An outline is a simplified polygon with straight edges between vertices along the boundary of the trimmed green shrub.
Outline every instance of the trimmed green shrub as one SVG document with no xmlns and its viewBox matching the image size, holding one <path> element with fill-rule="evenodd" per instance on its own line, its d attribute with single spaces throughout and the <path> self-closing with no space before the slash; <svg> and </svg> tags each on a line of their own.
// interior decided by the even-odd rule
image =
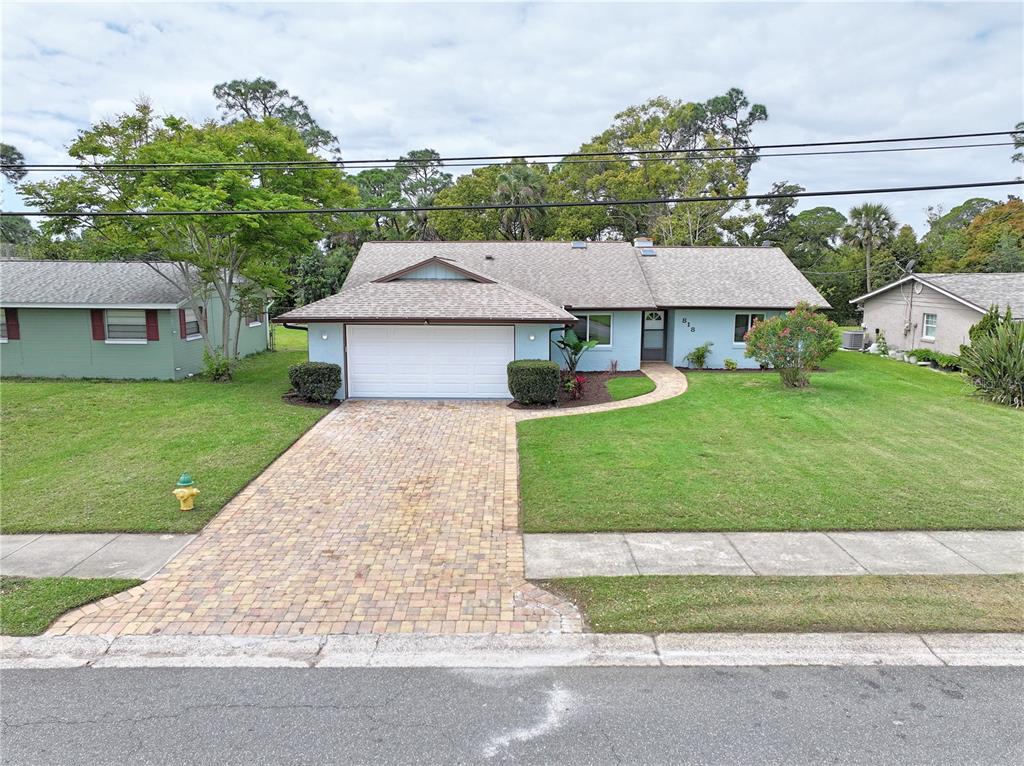
<svg viewBox="0 0 1024 766">
<path fill-rule="evenodd" d="M 965 349 L 961 356 L 961 367 L 977 390 L 979 394 L 997 403 L 1019 408 L 1024 407 L 1024 322 L 1015 322 L 1007 324 L 1001 324 L 991 332 L 975 338 L 971 346 Z"/>
<path fill-rule="evenodd" d="M 216 382 L 226 382 L 232 379 L 234 368 L 232 361 L 219 352 L 215 351 L 212 354 L 209 349 L 204 349 L 203 356 L 203 361 L 204 375 Z"/>
<path fill-rule="evenodd" d="M 840 337 L 836 330 L 836 325 L 823 315 L 818 313 L 805 301 L 786 314 L 755 323 L 745 336 L 747 347 L 745 356 L 756 359 L 762 366 L 770 365 L 779 371 L 783 384 L 788 387 L 804 387 L 809 385 L 809 372 L 817 367 L 840 347 Z"/>
<path fill-rule="evenodd" d="M 335 399 L 337 392 L 341 385 L 341 368 L 337 364 L 318 362 L 305 362 L 290 366 L 288 370 L 289 379 L 294 390 L 302 398 L 308 401 L 318 403 L 327 403 Z"/>
<path fill-rule="evenodd" d="M 734 360 L 730 358 L 726 358 L 724 361 L 724 368 L 729 371 L 735 371 L 738 367 L 738 363 Z"/>
<path fill-rule="evenodd" d="M 951 370 L 960 370 L 960 356 L 947 354 L 924 348 L 909 351 L 907 355 L 921 361 L 931 362 L 944 369 Z"/>
<path fill-rule="evenodd" d="M 509 391 L 517 402 L 524 404 L 548 404 L 556 402 L 561 381 L 561 372 L 558 364 L 552 361 L 535 359 L 537 360 L 518 360 L 508 363 L 507 370 Z"/>
<path fill-rule="evenodd" d="M 685 357 L 689 366 L 699 369 L 706 367 L 707 361 L 713 342 L 707 342 L 690 351 Z"/>
</svg>

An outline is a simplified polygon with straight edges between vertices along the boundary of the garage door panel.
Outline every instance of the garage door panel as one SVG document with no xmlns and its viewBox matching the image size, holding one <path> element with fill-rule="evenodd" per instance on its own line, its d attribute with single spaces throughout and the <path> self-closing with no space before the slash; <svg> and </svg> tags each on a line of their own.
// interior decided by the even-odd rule
<svg viewBox="0 0 1024 766">
<path fill-rule="evenodd" d="M 514 330 L 512 326 L 376 325 L 350 325 L 347 331 L 348 387 L 350 396 L 372 398 L 510 398 L 507 386 L 506 366 L 514 357 Z"/>
</svg>

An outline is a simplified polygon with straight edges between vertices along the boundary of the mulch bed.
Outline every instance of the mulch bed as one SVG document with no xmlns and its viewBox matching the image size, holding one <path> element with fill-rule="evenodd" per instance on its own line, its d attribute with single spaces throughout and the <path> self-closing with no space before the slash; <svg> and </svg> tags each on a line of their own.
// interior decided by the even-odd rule
<svg viewBox="0 0 1024 766">
<path fill-rule="evenodd" d="M 328 403 L 317 403 L 308 401 L 300 397 L 295 391 L 290 391 L 282 395 L 281 400 L 288 404 L 318 409 L 334 409 L 340 405 L 340 401 L 334 400 Z"/>
<path fill-rule="evenodd" d="M 511 408 L 529 410 L 543 410 L 556 408 L 561 409 L 578 407 L 604 403 L 612 401 L 606 387 L 607 382 L 613 378 L 626 377 L 644 377 L 643 373 L 639 371 L 615 372 L 592 372 L 580 373 L 586 380 L 584 397 L 576 400 L 569 399 L 567 394 L 563 391 L 559 391 L 559 401 L 553 405 L 525 405 L 514 401 L 507 406 Z"/>
</svg>

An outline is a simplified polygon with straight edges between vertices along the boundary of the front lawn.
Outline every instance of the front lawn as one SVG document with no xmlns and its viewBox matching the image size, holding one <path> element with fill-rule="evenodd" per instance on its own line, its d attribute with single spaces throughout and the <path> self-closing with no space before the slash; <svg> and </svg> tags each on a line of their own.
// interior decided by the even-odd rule
<svg viewBox="0 0 1024 766">
<path fill-rule="evenodd" d="M 627 399 L 646 394 L 654 390 L 655 385 L 651 379 L 645 376 L 637 376 L 635 377 L 619 377 L 610 379 L 607 383 L 606 387 L 612 401 L 617 401 Z"/>
<path fill-rule="evenodd" d="M 0 576 L 0 635 L 23 636 L 38 635 L 48 628 L 59 616 L 70 610 L 138 585 L 141 581 L 129 579 L 81 579 L 61 577 L 32 579 Z"/>
<path fill-rule="evenodd" d="M 116 382 L 57 380 L 4 380 L 0 385 L 0 421 L 4 438 L 0 456 L 0 496 L 3 502 L 0 529 L 5 534 L 43 532 L 194 532 L 203 526 L 219 509 L 325 413 L 325 409 L 296 406 L 281 402 L 281 395 L 289 389 L 287 366 L 305 359 L 305 333 L 278 328 L 278 350 L 243 359 L 233 383 L 214 383 L 199 379 L 176 382 Z M 181 472 L 191 472 L 200 491 L 195 512 L 181 513 L 171 492 Z"/>
<path fill-rule="evenodd" d="M 523 527 L 526 532 L 584 531 L 725 530 L 1012 529 L 1024 526 L 1024 413 L 972 397 L 963 378 L 869 355 L 839 351 L 826 362 L 828 371 L 814 374 L 809 390 L 783 390 L 776 374 L 688 372 L 689 390 L 679 397 L 645 406 L 589 415 L 528 421 L 519 424 Z"/>
<path fill-rule="evenodd" d="M 562 579 L 543 582 L 544 587 L 564 594 L 581 607 L 592 630 L 603 633 L 710 632 L 804 632 L 833 631 L 906 632 L 1021 632 L 1024 627 L 1021 599 L 1024 594 L 1024 575 L 772 577 L 717 576 L 643 577 L 599 577 Z"/>
</svg>

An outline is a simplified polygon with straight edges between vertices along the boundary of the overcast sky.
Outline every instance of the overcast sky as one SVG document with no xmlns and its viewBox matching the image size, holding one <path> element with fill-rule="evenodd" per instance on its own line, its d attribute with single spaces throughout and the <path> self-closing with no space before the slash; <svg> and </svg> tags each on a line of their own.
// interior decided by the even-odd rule
<svg viewBox="0 0 1024 766">
<path fill-rule="evenodd" d="M 340 137 L 345 158 L 393 156 L 414 148 L 433 147 L 443 155 L 570 151 L 608 126 L 617 111 L 657 95 L 700 101 L 736 86 L 768 110 L 769 120 L 755 128 L 755 141 L 767 143 L 1006 130 L 1024 118 L 1024 3 L 729 4 L 331 4 L 25 4 L 3 3 L 2 135 L 35 163 L 67 161 L 66 145 L 93 121 L 130 108 L 133 99 L 145 93 L 159 110 L 199 119 L 215 115 L 211 87 L 231 78 L 269 77 L 306 100 L 318 121 Z M 751 191 L 767 190 L 774 179 L 799 182 L 810 190 L 1000 180 L 1020 176 L 1008 146 L 968 150 L 806 158 L 764 158 L 752 173 Z M 1006 189 L 975 192 L 951 191 L 887 196 L 884 201 L 921 234 L 929 204 L 955 205 L 969 196 L 1006 197 Z M 857 198 L 804 201 L 803 207 L 829 203 L 845 211 Z M 17 209 L 21 202 L 5 187 L 4 209 Z"/>
</svg>

